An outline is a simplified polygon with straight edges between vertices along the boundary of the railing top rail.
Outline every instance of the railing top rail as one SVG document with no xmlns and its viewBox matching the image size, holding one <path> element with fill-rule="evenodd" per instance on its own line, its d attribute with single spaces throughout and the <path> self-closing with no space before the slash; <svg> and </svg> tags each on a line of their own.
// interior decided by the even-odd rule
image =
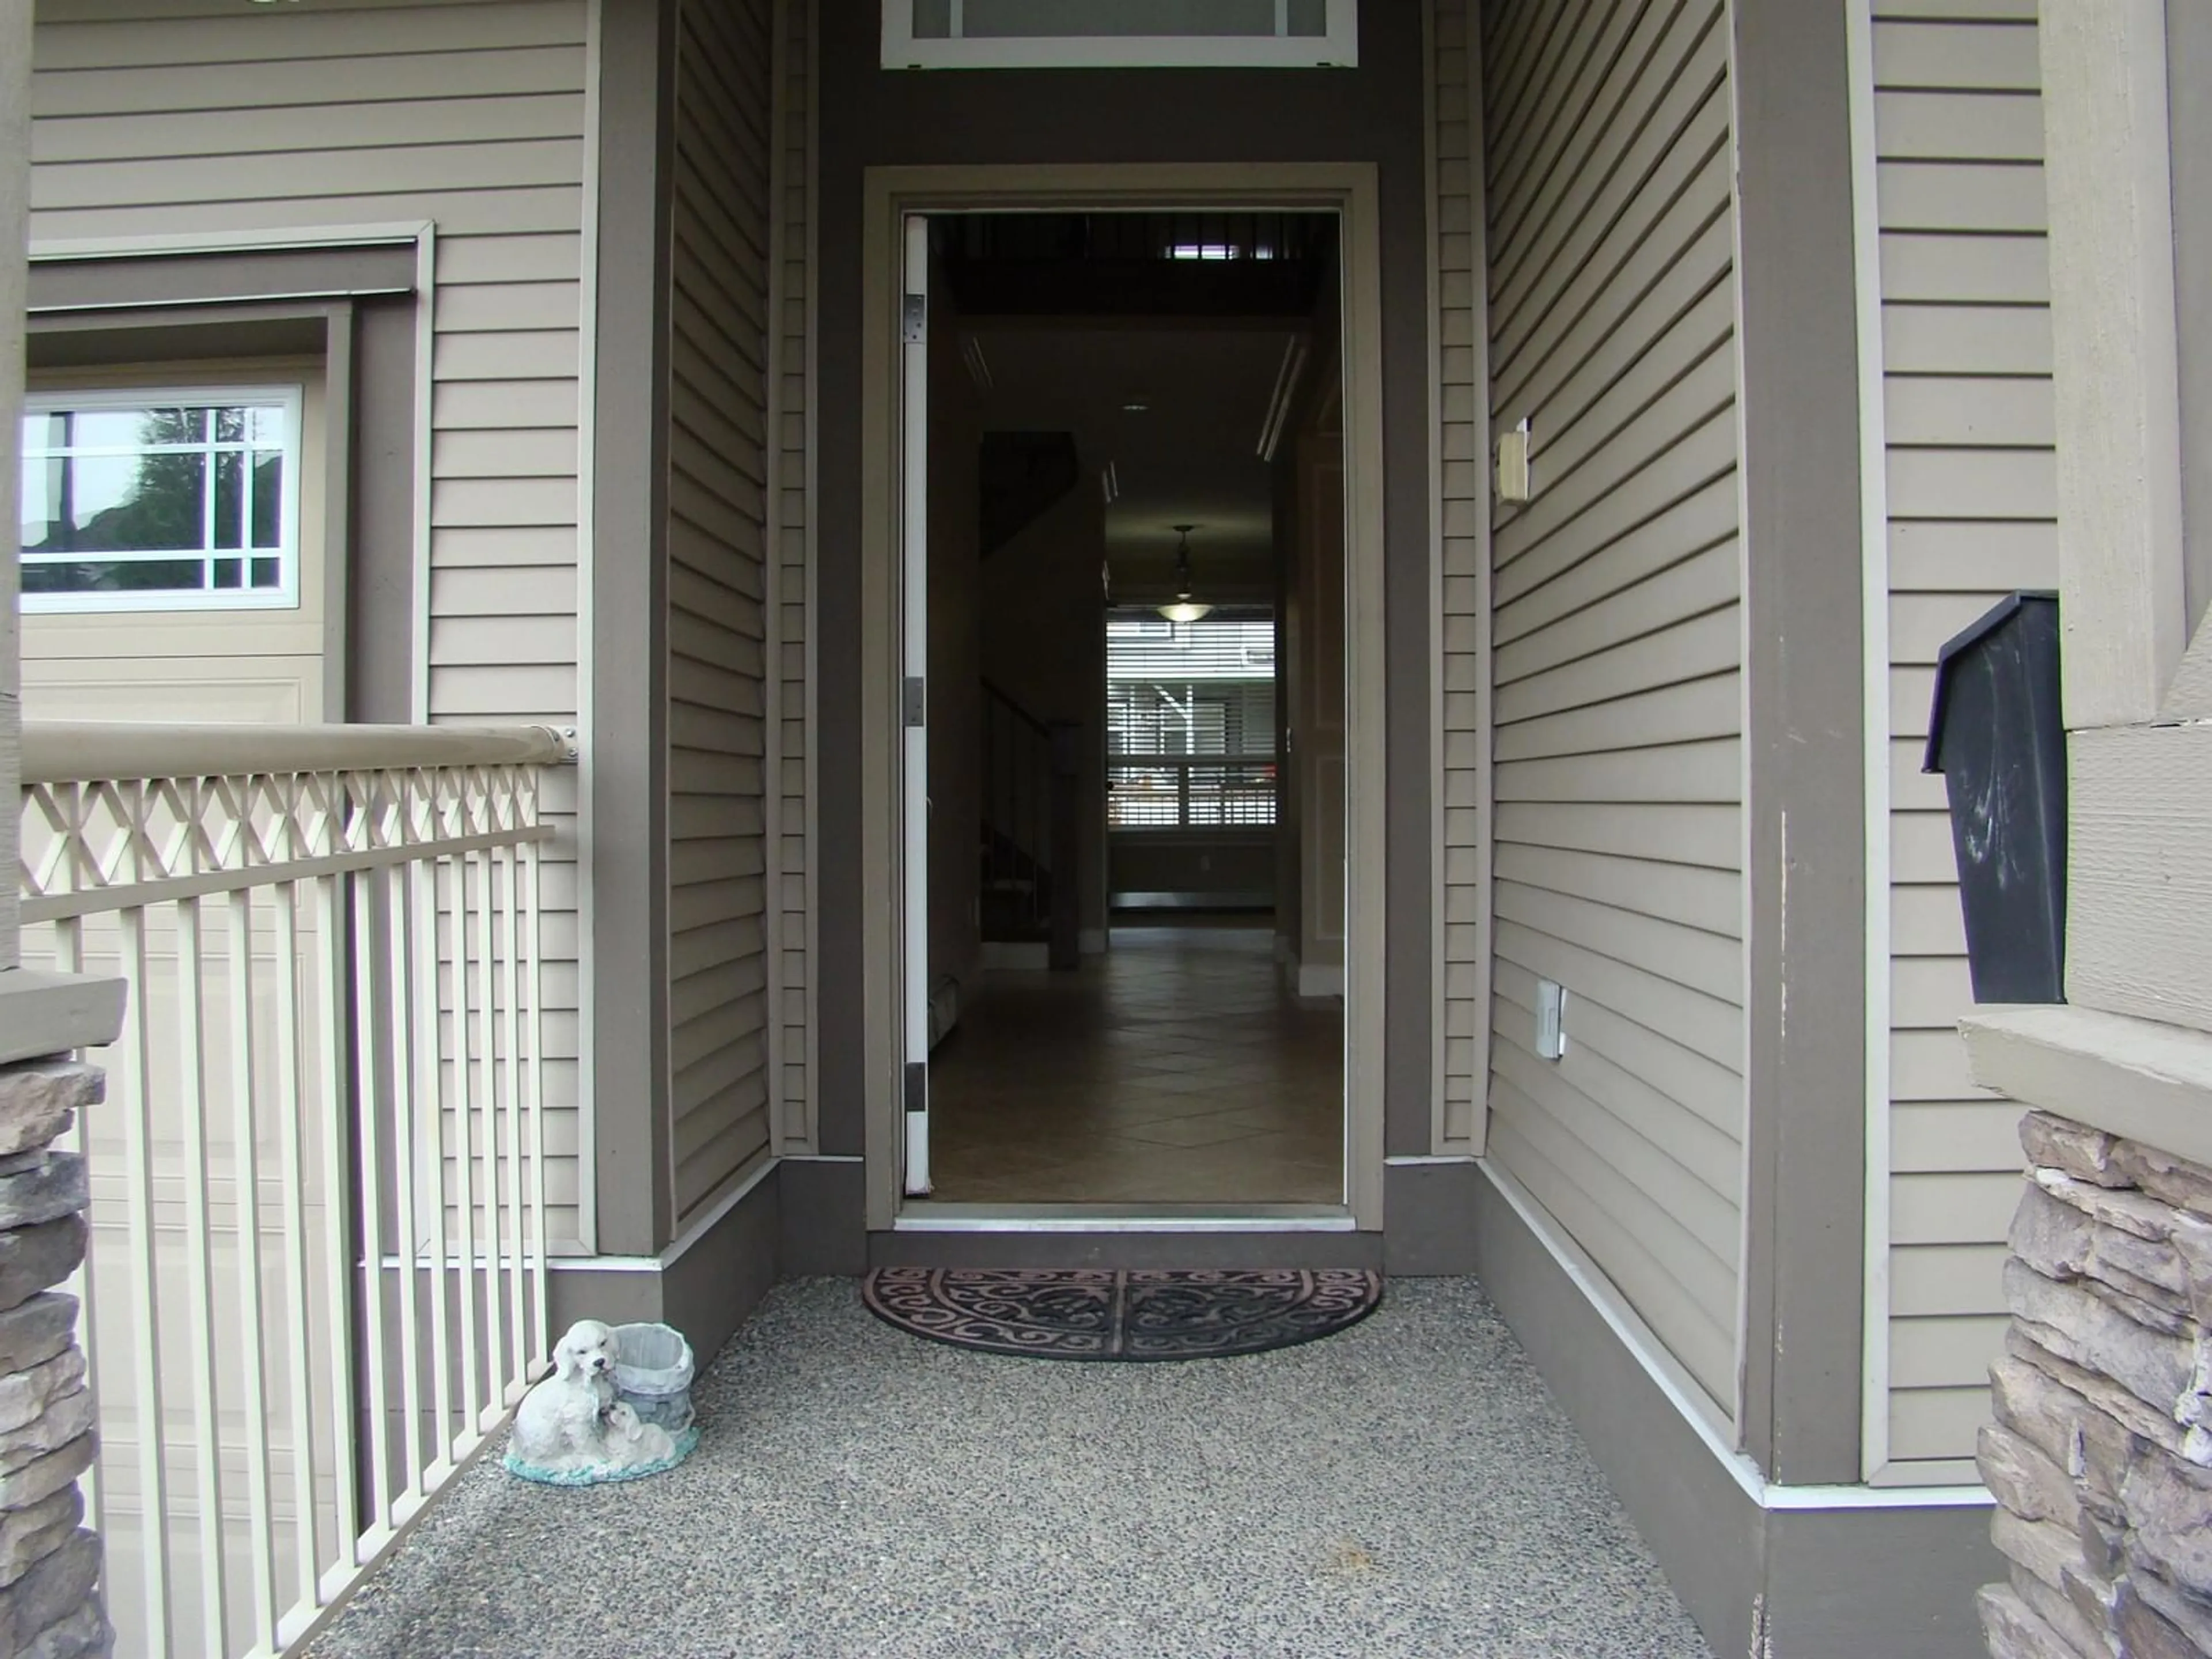
<svg viewBox="0 0 2212 1659">
<path fill-rule="evenodd" d="M 981 689 L 987 702 L 997 704 L 1042 737 L 1050 738 L 1051 725 L 986 677 L 981 680 Z"/>
<path fill-rule="evenodd" d="M 1176 754 L 1157 755 L 1115 753 L 1107 757 L 1108 769 L 1143 769 L 1246 767 L 1276 764 L 1279 757 L 1273 753 L 1235 755 L 1224 754 Z"/>
<path fill-rule="evenodd" d="M 82 781 L 496 765 L 565 764 L 577 757 L 574 732 L 546 726 L 484 726 L 370 725 L 279 725 L 27 721 L 22 729 L 21 780 L 25 786 Z"/>
</svg>

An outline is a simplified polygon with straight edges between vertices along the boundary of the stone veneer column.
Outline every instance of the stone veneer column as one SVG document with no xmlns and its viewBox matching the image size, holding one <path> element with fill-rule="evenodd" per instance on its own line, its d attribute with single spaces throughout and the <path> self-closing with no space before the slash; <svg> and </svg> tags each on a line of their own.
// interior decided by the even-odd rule
<svg viewBox="0 0 2212 1659">
<path fill-rule="evenodd" d="M 103 1099 L 103 1073 L 90 1066 L 50 1059 L 0 1068 L 0 1653 L 31 1659 L 71 1659 L 110 1654 L 113 1641 L 99 1590 L 102 1561 L 100 1540 L 81 1525 L 86 1510 L 77 1483 L 96 1455 L 95 1410 L 76 1334 L 76 1298 L 53 1291 L 83 1260 L 88 1240 L 87 1171 L 82 1156 L 50 1150 L 77 1114 Z"/>
<path fill-rule="evenodd" d="M 2212 1169 L 2038 1111 L 2021 1126 L 2031 1178 L 2012 1225 L 2004 1280 L 2012 1319 L 2004 1356 L 1992 1370 L 1996 1424 L 1981 1431 L 1978 1466 L 1996 1501 L 1992 1537 L 2010 1564 L 2009 1582 L 1979 1593 L 1984 1632 L 1997 1659 L 2203 1659 L 2212 1653 Z"/>
</svg>

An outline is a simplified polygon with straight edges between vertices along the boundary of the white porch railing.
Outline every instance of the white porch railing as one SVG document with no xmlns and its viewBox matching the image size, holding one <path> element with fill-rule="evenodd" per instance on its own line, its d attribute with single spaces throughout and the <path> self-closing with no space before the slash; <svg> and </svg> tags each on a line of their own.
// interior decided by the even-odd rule
<svg viewBox="0 0 2212 1659">
<path fill-rule="evenodd" d="M 1277 763 L 1273 756 L 1143 755 L 1110 756 L 1107 769 L 1109 828 L 1115 830 L 1254 829 L 1273 826 L 1277 819 Z"/>
<path fill-rule="evenodd" d="M 108 1069 L 109 1101 L 76 1131 L 93 1174 L 93 1247 L 79 1285 L 102 1442 L 88 1502 L 107 1544 L 107 1595 L 122 1653 L 217 1657 L 280 1653 L 302 1641 L 507 1415 L 544 1364 L 547 1290 L 538 927 L 541 769 L 570 757 L 567 738 L 549 729 L 125 726 L 32 724 L 23 736 L 22 881 L 25 962 L 125 978 L 130 1009 L 119 1042 L 87 1056 Z"/>
</svg>

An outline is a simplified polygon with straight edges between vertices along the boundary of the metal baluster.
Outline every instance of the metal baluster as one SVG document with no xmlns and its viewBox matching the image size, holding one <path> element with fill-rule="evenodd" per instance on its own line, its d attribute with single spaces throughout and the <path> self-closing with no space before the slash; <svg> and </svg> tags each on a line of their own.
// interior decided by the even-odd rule
<svg viewBox="0 0 2212 1659">
<path fill-rule="evenodd" d="M 276 1646 L 276 1561 L 265 1378 L 268 1324 L 264 1298 L 261 1259 L 255 1033 L 252 891 L 243 888 L 229 895 L 229 972 L 234 1186 L 240 1314 L 245 1325 L 242 1368 L 248 1516 L 252 1543 L 252 1632 L 272 1652 Z"/>
<path fill-rule="evenodd" d="M 227 1652 L 226 1614 L 227 1580 L 221 1495 L 219 1387 L 215 1354 L 212 1251 L 205 1115 L 204 1047 L 206 1032 L 200 899 L 189 896 L 176 902 L 177 952 L 181 1155 L 186 1239 L 185 1259 L 191 1376 L 194 1392 L 196 1503 L 198 1524 L 203 1642 L 208 1653 Z"/>
</svg>

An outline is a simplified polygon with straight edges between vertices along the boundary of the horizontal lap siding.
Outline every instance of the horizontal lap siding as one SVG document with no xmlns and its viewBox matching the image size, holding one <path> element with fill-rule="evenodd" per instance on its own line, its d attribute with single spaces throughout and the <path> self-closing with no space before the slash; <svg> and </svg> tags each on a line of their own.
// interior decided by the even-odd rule
<svg viewBox="0 0 2212 1659">
<path fill-rule="evenodd" d="M 1484 46 L 1491 420 L 1500 432 L 1531 422 L 1534 498 L 1498 514 L 1493 549 L 1496 958 L 1488 1150 L 1568 1229 L 1723 1413 L 1734 1394 L 1743 1100 L 1741 592 L 1726 29 L 1719 1 L 1519 3 L 1490 6 Z M 1533 1048 L 1539 976 L 1568 988 L 1566 1058 L 1540 1060 Z"/>
<path fill-rule="evenodd" d="M 1480 1151 L 1479 1113 L 1484 1098 L 1486 1067 L 1481 1049 L 1491 977 L 1484 924 L 1490 850 L 1486 829 L 1487 661 L 1482 635 L 1486 593 L 1482 396 L 1480 190 L 1476 158 L 1472 0 L 1434 0 L 1431 46 L 1437 252 L 1436 329 L 1439 471 L 1436 483 L 1441 557 L 1443 899 L 1443 1113 L 1437 1152 Z"/>
<path fill-rule="evenodd" d="M 1942 641 L 2015 587 L 2056 586 L 2055 477 L 2041 122 L 2034 0 L 1990 0 L 1970 9 L 1916 0 L 1874 0 L 1874 56 L 1888 532 L 1891 915 L 1889 1481 L 1971 1480 L 1976 1428 L 1987 1414 L 1986 1366 L 1999 1349 L 2002 1242 L 2018 1189 L 2017 1109 L 1973 1088 L 1954 1023 L 1972 1005 L 1943 781 L 1919 773 L 1936 653 Z"/>
<path fill-rule="evenodd" d="M 689 1 L 679 10 L 677 60 L 669 514 L 668 723 L 671 1060 L 676 1202 L 679 1221 L 769 1144 L 767 706 L 769 629 L 772 48 L 769 0 Z"/>
<path fill-rule="evenodd" d="M 811 935 L 813 901 L 811 750 L 809 697 L 811 655 L 809 455 L 812 441 L 811 372 L 808 348 L 811 327 L 813 70 L 812 6 L 805 0 L 785 0 L 779 9 L 782 45 L 775 136 L 782 158 L 776 213 L 780 227 L 775 520 L 775 665 L 778 697 L 775 732 L 777 805 L 774 949 L 777 954 L 779 1149 L 791 1153 L 817 1151 L 812 1082 Z"/>
<path fill-rule="evenodd" d="M 577 718 L 578 386 L 586 28 L 585 0 L 490 0 L 410 6 L 369 0 L 265 8 L 191 0 L 41 0 L 34 42 L 32 236 L 37 240 L 195 234 L 428 220 L 437 229 L 431 402 L 429 613 L 427 712 L 432 720 L 573 725 Z M 546 803 L 559 834 L 544 871 L 550 1230 L 557 1240 L 578 1237 L 578 989 L 574 774 L 550 776 Z"/>
</svg>

